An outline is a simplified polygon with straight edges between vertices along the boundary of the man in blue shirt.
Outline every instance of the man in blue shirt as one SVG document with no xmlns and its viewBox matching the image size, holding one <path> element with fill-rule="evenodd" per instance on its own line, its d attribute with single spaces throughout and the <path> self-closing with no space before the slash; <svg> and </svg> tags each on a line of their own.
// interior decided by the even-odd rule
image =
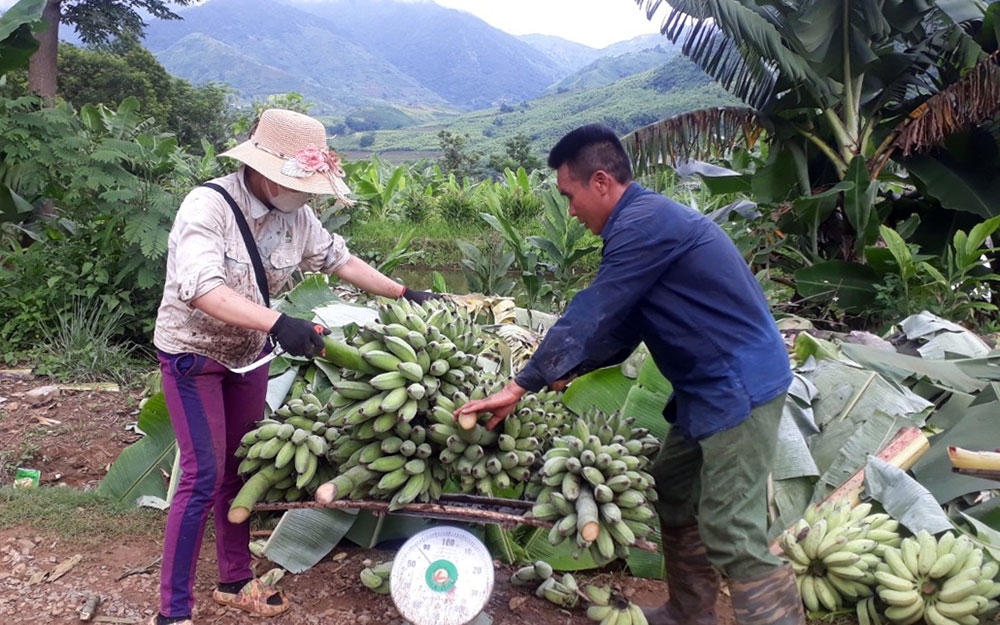
<svg viewBox="0 0 1000 625">
<path fill-rule="evenodd" d="M 557 171 L 558 190 L 569 200 L 569 213 L 604 240 L 601 263 L 593 283 L 576 295 L 563 317 L 551 328 L 527 366 L 497 394 L 461 407 L 457 413 L 492 412 L 491 428 L 508 415 L 523 394 L 547 386 L 561 391 L 577 375 L 624 360 L 642 341 L 675 390 L 664 414 L 672 426 L 654 467 L 670 601 L 656 609 L 644 609 L 651 625 L 715 625 L 715 600 L 725 577 L 739 625 L 804 625 L 805 618 L 793 571 L 770 553 L 767 539 L 766 484 L 773 461 L 782 404 L 792 377 L 787 353 L 758 283 L 729 237 L 713 222 L 697 212 L 633 182 L 629 158 L 611 128 L 594 124 L 577 128 L 563 137 L 549 153 L 548 165 Z"/>
</svg>

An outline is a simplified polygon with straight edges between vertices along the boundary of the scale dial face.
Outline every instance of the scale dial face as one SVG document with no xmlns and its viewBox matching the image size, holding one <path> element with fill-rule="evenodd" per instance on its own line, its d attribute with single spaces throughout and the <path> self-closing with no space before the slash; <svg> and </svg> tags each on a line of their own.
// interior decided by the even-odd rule
<svg viewBox="0 0 1000 625">
<path fill-rule="evenodd" d="M 410 538 L 399 550 L 394 559 L 390 579 L 391 596 L 402 617 L 414 625 L 464 625 L 474 619 L 486 605 L 494 585 L 494 574 L 492 558 L 488 550 L 474 535 L 460 528 L 441 526 L 425 530 Z"/>
</svg>

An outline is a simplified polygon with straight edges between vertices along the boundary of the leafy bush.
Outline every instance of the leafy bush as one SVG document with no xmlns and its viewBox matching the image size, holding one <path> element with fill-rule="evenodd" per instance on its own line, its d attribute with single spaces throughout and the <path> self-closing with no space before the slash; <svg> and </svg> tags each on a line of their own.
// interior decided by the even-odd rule
<svg viewBox="0 0 1000 625">
<path fill-rule="evenodd" d="M 433 188 L 429 186 L 422 188 L 415 186 L 410 186 L 400 195 L 399 200 L 400 212 L 405 220 L 412 223 L 420 223 L 425 221 L 436 209 L 437 201 L 433 193 Z"/>
<path fill-rule="evenodd" d="M 444 186 L 437 200 L 438 217 L 445 222 L 453 223 L 470 222 L 476 220 L 478 211 L 476 207 L 474 188 L 467 184 L 458 184 L 453 175 L 448 183 Z"/>
<path fill-rule="evenodd" d="M 146 134 L 153 122 L 138 115 L 138 101 L 130 97 L 114 112 L 102 106 L 84 106 L 78 118 L 67 108 L 45 109 L 34 97 L 0 101 L 0 164 L 7 193 L 18 195 L 33 206 L 34 214 L 16 225 L 21 233 L 31 233 L 32 244 L 23 246 L 10 241 L 1 253 L 4 269 L 0 276 L 0 290 L 5 296 L 0 302 L 0 337 L 5 353 L 28 350 L 42 343 L 48 333 L 72 316 L 75 298 L 99 301 L 106 310 L 122 313 L 115 338 L 147 343 L 162 289 L 167 233 L 189 177 L 203 166 L 181 150 L 172 136 Z"/>
</svg>

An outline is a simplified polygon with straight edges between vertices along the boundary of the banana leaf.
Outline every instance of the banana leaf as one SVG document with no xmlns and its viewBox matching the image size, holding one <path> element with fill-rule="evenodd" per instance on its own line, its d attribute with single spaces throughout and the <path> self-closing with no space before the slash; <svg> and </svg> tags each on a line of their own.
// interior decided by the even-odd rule
<svg viewBox="0 0 1000 625">
<path fill-rule="evenodd" d="M 644 388 L 669 398 L 673 391 L 672 384 L 665 378 L 651 358 L 646 358 L 638 373 L 637 384 Z"/>
<path fill-rule="evenodd" d="M 952 445 L 975 450 L 992 450 L 1000 447 L 1000 401 L 994 396 L 987 401 L 983 394 L 973 402 L 958 401 L 950 411 L 962 411 L 961 417 L 945 430 L 931 438 L 931 448 L 913 465 L 912 472 L 915 478 L 931 492 L 938 503 L 943 504 L 955 498 L 978 491 L 995 489 L 998 485 L 995 481 L 954 473 L 947 452 L 947 446 Z M 938 427 L 946 426 L 945 418 L 939 422 L 936 413 L 931 422 Z"/>
<path fill-rule="evenodd" d="M 275 303 L 275 308 L 288 315 L 311 319 L 315 309 L 334 302 L 344 302 L 333 293 L 328 283 L 328 279 L 325 275 L 313 274 L 304 279 Z"/>
<path fill-rule="evenodd" d="M 772 475 L 774 480 L 782 480 L 799 477 L 817 477 L 820 473 L 810 451 L 804 434 L 793 412 L 799 410 L 796 404 L 796 400 L 790 396 L 786 400 L 779 426 L 775 462 L 772 468 Z"/>
<path fill-rule="evenodd" d="M 815 489 L 814 483 L 812 478 L 806 476 L 774 481 L 774 492 L 770 503 L 774 518 L 768 532 L 769 539 L 773 539 L 803 516 L 804 511 L 810 503 Z"/>
<path fill-rule="evenodd" d="M 909 340 L 921 342 L 921 346 L 917 350 L 923 358 L 943 360 L 956 355 L 968 358 L 973 358 L 987 355 L 991 351 L 983 340 L 963 327 L 941 318 L 927 311 L 922 312 L 902 320 L 899 325 Z"/>
<path fill-rule="evenodd" d="M 268 383 L 266 397 L 266 404 L 272 411 L 282 406 L 285 402 L 289 392 L 298 374 L 299 367 L 295 366 L 287 369 L 282 373 L 276 376 L 269 378 Z"/>
<path fill-rule="evenodd" d="M 860 422 L 843 422 L 827 429 L 821 436 L 842 438 L 839 433 L 847 434 L 842 445 L 838 443 L 839 447 L 833 460 L 820 478 L 813 496 L 813 503 L 819 502 L 845 482 L 860 468 L 864 465 L 867 457 L 885 446 L 902 427 L 914 426 L 919 427 L 924 421 L 919 418 L 911 418 L 904 415 L 892 416 L 877 410 L 871 417 Z"/>
<path fill-rule="evenodd" d="M 863 367 L 875 371 L 888 378 L 903 384 L 925 378 L 947 389 L 969 393 L 973 393 L 983 388 L 984 382 L 971 377 L 954 361 L 925 360 L 921 358 L 877 349 L 855 344 L 843 344 L 841 347 L 845 355 Z"/>
<path fill-rule="evenodd" d="M 327 327 L 331 330 L 332 337 L 343 338 L 343 327 L 352 324 L 365 325 L 378 320 L 378 312 L 372 308 L 339 301 L 315 308 L 315 316 Z"/>
<path fill-rule="evenodd" d="M 645 428 L 654 436 L 662 441 L 666 436 L 669 429 L 669 424 L 662 414 L 667 402 L 668 395 L 649 390 L 637 384 L 630 389 L 622 410 L 622 415 L 635 418 L 634 427 Z"/>
<path fill-rule="evenodd" d="M 365 548 L 373 548 L 382 542 L 408 538 L 426 528 L 431 523 L 428 519 L 406 515 L 390 514 L 383 516 L 376 515 L 368 511 L 360 511 L 357 516 L 357 520 L 345 537 L 353 543 Z"/>
<path fill-rule="evenodd" d="M 596 370 L 578 378 L 571 383 L 563 395 L 563 401 L 574 413 L 581 414 L 592 408 L 596 408 L 609 414 L 622 408 L 634 381 L 623 375 L 619 366 L 613 366 Z"/>
<path fill-rule="evenodd" d="M 849 312 L 867 310 L 874 302 L 876 294 L 875 286 L 882 278 L 868 266 L 845 261 L 833 260 L 819 263 L 799 269 L 794 272 L 796 288 L 804 298 L 820 298 L 824 301 L 835 300 L 838 309 Z"/>
<path fill-rule="evenodd" d="M 872 455 L 865 466 L 864 479 L 865 490 L 872 498 L 881 503 L 885 511 L 914 534 L 924 529 L 933 534 L 954 529 L 952 524 L 930 492 L 900 468 Z"/>
<path fill-rule="evenodd" d="M 840 350 L 836 344 L 830 341 L 816 338 L 806 332 L 802 332 L 796 337 L 795 346 L 795 352 L 796 360 L 800 365 L 804 365 L 810 357 L 816 360 L 829 359 L 836 359 L 840 358 Z"/>
<path fill-rule="evenodd" d="M 357 510 L 325 509 L 293 509 L 285 512 L 266 543 L 263 552 L 268 559 L 294 574 L 302 573 L 321 561 L 345 536 L 357 520 Z"/>
<path fill-rule="evenodd" d="M 959 514 L 973 529 L 975 533 L 974 537 L 979 546 L 988 552 L 992 559 L 1000 561 L 1000 533 L 995 529 L 996 525 L 991 526 L 971 516 L 960 511 Z"/>
<path fill-rule="evenodd" d="M 163 475 L 169 473 L 173 464 L 176 447 L 176 441 L 163 395 L 161 391 L 149 399 L 143 407 L 139 415 L 138 428 L 146 434 L 143 438 L 125 448 L 116 460 L 98 488 L 99 493 L 120 502 L 135 502 L 140 496 L 149 496 L 167 499 L 167 487 Z"/>
<path fill-rule="evenodd" d="M 815 371 L 807 376 L 815 385 L 820 396 L 813 406 L 816 423 L 823 429 L 833 422 L 858 421 L 867 419 L 877 411 L 893 416 L 926 415 L 933 409 L 933 404 L 913 393 L 908 388 L 882 376 L 877 371 L 857 368 L 840 361 L 823 360 L 818 363 Z M 858 347 L 854 345 L 844 344 L 845 354 L 848 347 Z M 821 468 L 824 463 L 818 459 Z"/>
<path fill-rule="evenodd" d="M 485 535 L 485 543 L 491 554 L 496 558 L 507 564 L 512 564 L 529 561 L 525 551 L 518 543 L 512 530 L 508 530 L 497 524 L 487 524 L 484 529 Z"/>
<path fill-rule="evenodd" d="M 985 357 L 955 360 L 949 361 L 954 364 L 964 373 L 975 378 L 982 380 L 993 380 L 1000 381 L 1000 351 L 995 350 Z"/>
</svg>

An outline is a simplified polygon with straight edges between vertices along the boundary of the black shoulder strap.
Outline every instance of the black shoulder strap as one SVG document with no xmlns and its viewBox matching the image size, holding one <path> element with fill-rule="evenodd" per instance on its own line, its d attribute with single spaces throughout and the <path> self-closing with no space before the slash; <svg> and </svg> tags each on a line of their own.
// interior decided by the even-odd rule
<svg viewBox="0 0 1000 625">
<path fill-rule="evenodd" d="M 222 187 L 214 183 L 209 182 L 200 185 L 214 190 L 221 194 L 230 206 L 240 230 L 250 257 L 258 287 L 263 296 L 265 304 L 270 308 L 269 291 L 262 262 L 255 242 L 252 236 L 247 222 L 242 212 L 230 194 Z"/>
</svg>

